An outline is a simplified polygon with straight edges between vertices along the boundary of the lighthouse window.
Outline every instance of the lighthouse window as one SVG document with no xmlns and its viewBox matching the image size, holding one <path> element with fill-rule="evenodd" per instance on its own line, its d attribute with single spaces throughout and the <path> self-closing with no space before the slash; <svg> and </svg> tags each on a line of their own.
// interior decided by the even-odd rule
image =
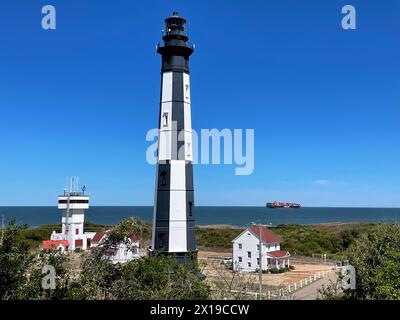
<svg viewBox="0 0 400 320">
<path fill-rule="evenodd" d="M 163 119 L 163 127 L 168 127 L 168 112 L 164 112 L 162 117 Z"/>
<path fill-rule="evenodd" d="M 189 204 L 189 216 L 192 216 L 192 212 L 193 204 L 190 200 L 188 204 Z"/>
<path fill-rule="evenodd" d="M 159 233 L 158 235 L 160 246 L 160 247 L 164 247 L 164 233 Z"/>
<path fill-rule="evenodd" d="M 160 175 L 161 181 L 161 186 L 167 186 L 167 171 L 161 171 Z"/>
<path fill-rule="evenodd" d="M 186 99 L 190 98 L 189 97 L 189 86 L 187 83 L 185 86 L 185 91 Z"/>
<path fill-rule="evenodd" d="M 78 235 L 79 233 L 79 229 L 78 228 L 75 230 L 75 234 Z"/>
</svg>

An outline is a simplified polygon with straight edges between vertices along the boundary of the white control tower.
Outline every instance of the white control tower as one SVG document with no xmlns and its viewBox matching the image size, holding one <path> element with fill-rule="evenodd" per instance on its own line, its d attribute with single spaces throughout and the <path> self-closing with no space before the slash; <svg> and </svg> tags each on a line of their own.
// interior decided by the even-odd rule
<svg viewBox="0 0 400 320">
<path fill-rule="evenodd" d="M 89 209 L 89 196 L 85 194 L 86 188 L 84 185 L 79 191 L 79 177 L 71 177 L 68 181 L 68 187 L 64 190 L 64 194 L 58 197 L 58 209 L 62 210 L 62 229 L 61 233 L 57 233 L 53 232 L 51 236 L 51 240 L 69 240 L 69 246 L 68 251 L 72 251 L 78 248 L 85 250 L 90 248 L 92 239 L 95 233 L 92 232 L 88 233 L 84 233 L 85 210 Z"/>
</svg>

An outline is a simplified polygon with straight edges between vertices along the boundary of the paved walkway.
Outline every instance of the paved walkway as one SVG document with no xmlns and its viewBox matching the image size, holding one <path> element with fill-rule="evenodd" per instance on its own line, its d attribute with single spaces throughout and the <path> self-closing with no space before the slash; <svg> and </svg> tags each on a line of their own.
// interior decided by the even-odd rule
<svg viewBox="0 0 400 320">
<path fill-rule="evenodd" d="M 318 289 L 322 289 L 323 284 L 326 288 L 327 285 L 329 285 L 331 281 L 336 281 L 337 277 L 337 273 L 333 272 L 328 274 L 323 278 L 322 278 L 303 288 L 295 292 L 292 297 L 293 300 L 313 300 L 317 299 L 318 295 Z"/>
</svg>

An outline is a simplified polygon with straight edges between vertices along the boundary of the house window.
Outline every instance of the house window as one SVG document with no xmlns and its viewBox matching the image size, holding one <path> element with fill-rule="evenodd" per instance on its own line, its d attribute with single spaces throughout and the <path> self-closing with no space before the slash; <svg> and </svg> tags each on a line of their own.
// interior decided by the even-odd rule
<svg viewBox="0 0 400 320">
<path fill-rule="evenodd" d="M 270 245 L 268 245 L 268 251 L 270 249 Z"/>
<path fill-rule="evenodd" d="M 247 252 L 248 258 L 251 258 L 251 252 L 249 252 L 251 251 Z"/>
<path fill-rule="evenodd" d="M 239 249 L 242 249 L 242 243 L 239 243 L 238 246 Z"/>
<path fill-rule="evenodd" d="M 75 234 L 78 235 L 79 233 L 79 229 L 78 228 L 75 230 Z"/>
<path fill-rule="evenodd" d="M 242 262 L 242 257 L 238 257 L 239 264 L 240 263 Z"/>
<path fill-rule="evenodd" d="M 248 267 L 251 267 L 251 263 L 249 261 L 248 263 Z"/>
<path fill-rule="evenodd" d="M 257 265 L 260 265 L 260 260 L 261 259 L 257 258 Z"/>
<path fill-rule="evenodd" d="M 248 236 L 252 235 L 250 234 L 252 233 L 247 233 Z"/>
<path fill-rule="evenodd" d="M 275 249 L 277 249 L 277 244 L 275 244 Z"/>
<path fill-rule="evenodd" d="M 257 250 L 260 250 L 260 246 L 261 245 L 257 244 Z"/>
</svg>

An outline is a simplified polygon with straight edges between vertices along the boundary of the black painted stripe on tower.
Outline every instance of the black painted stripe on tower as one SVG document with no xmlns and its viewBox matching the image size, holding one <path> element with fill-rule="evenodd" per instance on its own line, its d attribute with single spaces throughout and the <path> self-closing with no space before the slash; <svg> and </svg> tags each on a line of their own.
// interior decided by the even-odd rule
<svg viewBox="0 0 400 320">
<path fill-rule="evenodd" d="M 156 207 L 155 238 L 154 244 L 155 250 L 164 251 L 169 251 L 169 232 L 170 210 L 170 194 L 171 172 L 171 166 L 168 160 L 166 163 L 158 163 L 157 174 L 157 188 Z"/>
<path fill-rule="evenodd" d="M 172 136 L 172 142 L 171 159 L 176 160 L 182 160 L 179 156 L 181 153 L 181 157 L 185 154 L 183 149 L 185 144 L 184 137 L 184 100 L 183 91 L 184 93 L 183 72 L 173 72 L 172 77 L 173 90 L 172 95 L 172 112 L 173 130 L 177 130 L 176 134 Z"/>
<path fill-rule="evenodd" d="M 186 161 L 185 168 L 185 175 L 186 183 L 185 183 L 187 192 L 188 191 L 194 191 L 193 176 L 193 166 L 192 162 L 188 161 Z"/>
<path fill-rule="evenodd" d="M 195 232 L 195 210 L 194 195 L 193 172 L 193 166 L 192 162 L 187 161 L 185 165 L 185 169 L 186 199 L 186 228 L 187 250 L 192 251 L 196 249 Z"/>
</svg>

